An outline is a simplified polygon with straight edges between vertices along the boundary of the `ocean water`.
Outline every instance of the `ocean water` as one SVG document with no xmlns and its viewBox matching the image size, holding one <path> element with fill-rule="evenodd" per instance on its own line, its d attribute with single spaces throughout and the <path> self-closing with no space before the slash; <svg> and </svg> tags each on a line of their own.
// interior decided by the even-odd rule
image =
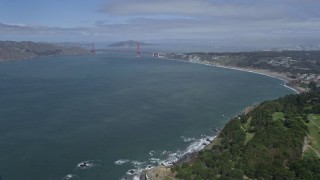
<svg viewBox="0 0 320 180">
<path fill-rule="evenodd" d="M 256 74 L 169 60 L 160 60 L 145 56 L 137 59 L 131 54 L 111 54 L 48 57 L 25 61 L 20 61 L 0 64 L 0 179 L 7 180 L 15 180 L 28 179 L 32 180 L 87 179 L 106 179 L 110 180 L 123 178 L 130 169 L 137 169 L 156 164 L 166 159 L 176 152 L 182 152 L 198 139 L 205 136 L 214 136 L 212 129 L 222 128 L 229 118 L 241 112 L 246 106 L 266 100 L 272 99 L 295 92 L 282 86 L 280 80 Z M 84 168 L 77 167 L 84 160 L 91 166 Z"/>
</svg>

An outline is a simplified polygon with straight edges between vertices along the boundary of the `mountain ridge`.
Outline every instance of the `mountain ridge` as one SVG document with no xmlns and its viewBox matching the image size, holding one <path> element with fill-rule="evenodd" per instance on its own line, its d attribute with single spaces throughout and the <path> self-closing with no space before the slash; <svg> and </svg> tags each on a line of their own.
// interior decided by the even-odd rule
<svg viewBox="0 0 320 180">
<path fill-rule="evenodd" d="M 143 41 L 127 40 L 128 41 L 123 41 L 115 42 L 107 46 L 112 47 L 135 47 L 139 42 L 140 46 L 153 46 L 156 44 L 141 42 Z"/>
</svg>

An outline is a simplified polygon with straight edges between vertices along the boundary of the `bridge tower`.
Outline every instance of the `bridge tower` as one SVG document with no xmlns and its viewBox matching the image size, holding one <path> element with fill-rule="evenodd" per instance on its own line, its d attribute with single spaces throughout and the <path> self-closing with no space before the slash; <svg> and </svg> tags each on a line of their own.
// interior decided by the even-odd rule
<svg viewBox="0 0 320 180">
<path fill-rule="evenodd" d="M 95 54 L 96 53 L 95 44 L 93 41 L 92 46 L 91 53 Z"/>
<path fill-rule="evenodd" d="M 140 44 L 141 43 L 137 42 L 136 47 L 136 56 L 139 57 L 140 57 L 141 52 L 140 49 Z"/>
</svg>

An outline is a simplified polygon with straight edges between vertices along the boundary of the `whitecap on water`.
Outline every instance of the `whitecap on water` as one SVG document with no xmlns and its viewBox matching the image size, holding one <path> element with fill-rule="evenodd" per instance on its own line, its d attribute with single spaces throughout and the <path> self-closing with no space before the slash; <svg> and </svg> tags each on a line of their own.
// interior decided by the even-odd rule
<svg viewBox="0 0 320 180">
<path fill-rule="evenodd" d="M 87 161 L 83 161 L 77 164 L 77 168 L 83 169 L 87 169 L 92 168 L 97 166 L 101 166 L 102 164 L 103 163 L 99 160 L 85 160 Z"/>
<path fill-rule="evenodd" d="M 67 175 L 61 179 L 64 180 L 69 180 L 74 179 L 79 176 L 73 174 L 69 174 Z"/>
<path fill-rule="evenodd" d="M 130 175 L 134 175 L 138 172 L 137 171 L 136 169 L 131 169 L 127 171 L 127 174 Z"/>
<path fill-rule="evenodd" d="M 149 161 L 150 163 L 155 164 L 159 164 L 160 160 L 159 158 L 150 158 Z"/>
<path fill-rule="evenodd" d="M 211 142 L 213 141 L 215 137 L 214 137 L 203 135 L 200 136 L 203 137 L 193 142 L 183 151 L 176 151 L 178 152 L 168 154 L 168 158 L 165 160 L 159 163 L 165 166 L 171 166 L 175 163 L 180 159 L 189 154 L 200 151 L 201 150 L 205 147 Z"/>
<path fill-rule="evenodd" d="M 151 165 L 147 165 L 147 167 L 145 167 L 146 170 L 151 169 L 154 167 Z"/>
<path fill-rule="evenodd" d="M 155 152 L 156 151 L 151 150 L 149 153 L 150 156 L 154 156 Z"/>
<path fill-rule="evenodd" d="M 138 161 L 133 161 L 130 163 L 134 166 L 133 167 L 137 168 L 143 163 Z"/>
<path fill-rule="evenodd" d="M 194 141 L 197 139 L 195 137 L 189 138 L 184 136 L 180 136 L 183 140 L 185 142 L 189 142 Z"/>
<path fill-rule="evenodd" d="M 129 162 L 129 160 L 125 159 L 120 159 L 116 161 L 115 160 L 114 164 L 119 165 L 121 165 Z"/>
<path fill-rule="evenodd" d="M 214 140 L 215 136 L 211 136 L 201 135 L 201 139 L 191 138 L 187 138 L 183 136 L 180 137 L 183 139 L 189 141 L 193 141 L 185 150 L 181 151 L 177 151 L 173 153 L 169 151 L 163 151 L 158 158 L 149 158 L 148 163 L 151 163 L 146 166 L 146 162 L 132 161 L 131 160 L 131 164 L 135 168 L 128 170 L 127 174 L 132 178 L 129 179 L 139 178 L 139 176 L 142 172 L 144 170 L 153 168 L 155 166 L 162 165 L 167 166 L 171 166 L 173 165 L 181 159 L 188 155 L 201 150 Z M 164 161 L 159 159 L 161 157 L 162 157 L 162 159 L 164 155 L 165 157 Z"/>
</svg>

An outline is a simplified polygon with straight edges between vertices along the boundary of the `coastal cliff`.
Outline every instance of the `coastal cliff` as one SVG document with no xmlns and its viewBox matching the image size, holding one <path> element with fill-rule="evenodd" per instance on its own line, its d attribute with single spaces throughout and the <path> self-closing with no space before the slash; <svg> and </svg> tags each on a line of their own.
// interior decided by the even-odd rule
<svg viewBox="0 0 320 180">
<path fill-rule="evenodd" d="M 17 60 L 23 60 L 36 58 L 40 56 L 61 55 L 85 54 L 89 54 L 89 51 L 85 49 L 78 47 L 65 47 L 47 43 L 37 43 L 29 41 L 18 42 L 12 41 L 0 41 L 0 63 L 3 62 Z"/>
<path fill-rule="evenodd" d="M 154 179 L 260 179 L 320 179 L 320 127 L 320 89 L 315 89 L 310 92 L 294 95 L 289 95 L 276 100 L 263 102 L 251 111 L 235 117 L 228 122 L 222 130 L 219 135 L 208 148 L 200 152 L 193 160 L 170 167 L 159 167 L 146 171 L 142 174 L 141 179 L 145 178 Z"/>
</svg>

